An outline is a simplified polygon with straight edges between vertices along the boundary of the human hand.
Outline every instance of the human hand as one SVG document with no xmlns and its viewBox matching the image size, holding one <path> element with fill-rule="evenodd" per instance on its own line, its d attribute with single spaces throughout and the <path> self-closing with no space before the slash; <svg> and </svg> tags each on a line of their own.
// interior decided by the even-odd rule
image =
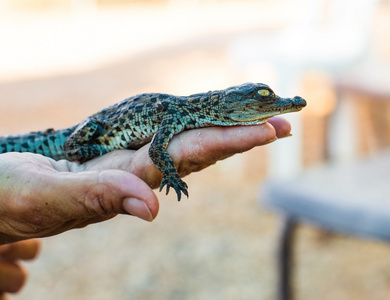
<svg viewBox="0 0 390 300">
<path fill-rule="evenodd" d="M 5 245 L 0 246 L 0 300 L 4 300 L 9 299 L 5 293 L 14 293 L 20 290 L 26 280 L 27 274 L 24 268 L 20 264 L 20 260 L 30 260 L 35 258 L 39 252 L 40 244 L 40 240 L 33 239 Z"/>
<path fill-rule="evenodd" d="M 106 220 L 118 214 L 130 214 L 151 222 L 157 215 L 159 206 L 158 199 L 151 189 L 158 187 L 162 179 L 162 175 L 150 159 L 148 153 L 149 144 L 136 151 L 128 150 L 115 151 L 81 164 L 64 160 L 56 161 L 43 156 L 30 153 L 5 153 L 0 155 L 0 244 L 31 238 L 55 235 L 70 229 L 83 227 L 89 224 Z M 174 137 L 169 146 L 168 150 L 181 177 L 200 170 L 218 161 L 234 154 L 246 151 L 254 147 L 272 142 L 278 137 L 288 136 L 291 128 L 288 122 L 280 118 L 272 118 L 265 124 L 253 126 L 213 127 L 186 131 Z"/>
</svg>

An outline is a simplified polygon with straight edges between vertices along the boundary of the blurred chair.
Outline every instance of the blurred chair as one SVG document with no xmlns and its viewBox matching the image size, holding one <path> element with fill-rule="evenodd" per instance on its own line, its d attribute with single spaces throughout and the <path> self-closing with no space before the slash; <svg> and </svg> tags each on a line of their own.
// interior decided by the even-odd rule
<svg viewBox="0 0 390 300">
<path fill-rule="evenodd" d="M 314 169 L 307 171 L 298 178 L 289 180 L 273 179 L 266 180 L 262 186 L 261 191 L 265 206 L 279 213 L 282 219 L 282 225 L 279 244 L 278 257 L 279 287 L 279 300 L 293 299 L 293 290 L 291 286 L 292 270 L 292 258 L 294 243 L 294 235 L 297 224 L 306 223 L 335 232 L 370 239 L 379 239 L 390 243 L 390 150 L 356 163 L 336 164 Z"/>
<path fill-rule="evenodd" d="M 363 137 L 360 138 L 366 146 L 365 152 L 371 157 L 359 161 L 340 159 L 331 153 L 331 160 L 326 165 L 303 172 L 294 179 L 269 178 L 262 185 L 262 198 L 265 206 L 281 214 L 282 224 L 278 251 L 279 275 L 279 298 L 285 300 L 293 298 L 291 283 L 291 264 L 294 242 L 294 233 L 298 223 L 306 223 L 339 233 L 348 234 L 363 238 L 383 240 L 390 243 L 390 110 L 390 75 L 389 70 L 385 65 L 369 64 L 359 67 L 349 74 L 337 81 L 335 86 L 341 99 L 347 96 L 364 106 L 358 105 L 361 111 L 354 114 L 355 120 L 349 120 L 352 124 L 361 126 L 357 129 Z M 332 122 L 330 127 L 334 127 L 329 134 L 338 130 L 336 122 Z M 338 136 L 343 139 L 342 133 Z"/>
<path fill-rule="evenodd" d="M 277 88 L 277 93 L 285 96 L 295 94 L 303 76 L 309 69 L 324 70 L 335 76 L 344 72 L 368 55 L 371 37 L 370 33 L 372 16 L 378 0 L 362 0 L 353 2 L 346 0 L 312 0 L 294 2 L 295 20 L 286 29 L 277 32 L 254 34 L 247 35 L 233 40 L 228 49 L 228 53 L 233 63 L 242 69 L 249 68 L 261 69 L 264 62 L 269 63 L 276 67 L 279 81 Z M 301 172 L 301 123 L 299 114 L 292 114 L 285 117 L 291 122 L 294 129 L 294 139 L 272 145 L 270 153 L 270 173 L 279 176 L 291 176 Z M 292 155 L 295 159 L 291 160 Z"/>
<path fill-rule="evenodd" d="M 380 60 L 374 60 L 361 64 L 334 82 L 334 86 L 339 98 L 338 104 L 339 108 L 345 102 L 353 104 L 353 116 L 349 120 L 350 124 L 353 128 L 349 134 L 354 135 L 353 139 L 355 144 L 350 146 L 364 153 L 373 154 L 385 148 L 390 147 L 390 62 L 389 58 Z M 340 128 L 346 126 L 344 118 L 344 114 L 345 110 L 338 108 L 332 113 L 330 122 L 329 131 L 328 151 L 330 159 L 335 162 L 354 159 L 356 155 L 357 150 L 351 151 L 345 148 L 345 134 L 340 132 Z"/>
</svg>

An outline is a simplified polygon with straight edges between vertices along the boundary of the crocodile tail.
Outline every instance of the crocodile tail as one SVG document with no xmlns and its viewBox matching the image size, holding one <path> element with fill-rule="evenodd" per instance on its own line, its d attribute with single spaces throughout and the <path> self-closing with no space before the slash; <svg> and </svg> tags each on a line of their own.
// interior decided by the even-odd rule
<svg viewBox="0 0 390 300">
<path fill-rule="evenodd" d="M 60 130 L 48 129 L 44 131 L 33 132 L 26 134 L 5 136 L 0 138 L 0 153 L 13 152 L 28 152 L 37 153 L 45 156 L 50 157 L 56 160 L 63 159 L 67 158 L 65 153 L 63 147 L 65 141 L 70 135 L 73 131 L 74 127 L 69 128 Z"/>
</svg>

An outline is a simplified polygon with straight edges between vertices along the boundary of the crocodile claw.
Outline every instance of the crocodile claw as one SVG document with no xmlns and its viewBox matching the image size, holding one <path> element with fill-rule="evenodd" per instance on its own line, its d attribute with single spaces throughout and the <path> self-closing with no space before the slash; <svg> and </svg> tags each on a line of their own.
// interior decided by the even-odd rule
<svg viewBox="0 0 390 300">
<path fill-rule="evenodd" d="M 178 201 L 182 200 L 181 199 L 181 193 L 183 193 L 188 199 L 188 187 L 186 183 L 182 180 L 181 180 L 179 176 L 165 176 L 162 181 L 160 187 L 159 191 L 161 191 L 164 187 L 166 184 L 166 195 L 168 194 L 171 187 L 176 191 Z"/>
</svg>

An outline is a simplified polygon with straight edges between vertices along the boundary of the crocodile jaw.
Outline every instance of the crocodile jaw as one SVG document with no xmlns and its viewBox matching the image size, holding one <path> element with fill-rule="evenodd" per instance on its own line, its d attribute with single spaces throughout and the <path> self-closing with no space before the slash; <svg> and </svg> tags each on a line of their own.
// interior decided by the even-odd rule
<svg viewBox="0 0 390 300">
<path fill-rule="evenodd" d="M 233 121 L 244 124 L 260 124 L 265 122 L 269 118 L 274 116 L 283 114 L 291 112 L 295 112 L 299 111 L 306 106 L 306 101 L 302 98 L 297 96 L 293 98 L 279 98 L 278 101 L 265 108 L 260 108 L 257 106 L 255 101 L 248 101 L 248 104 L 237 108 L 234 112 L 230 113 L 229 116 Z"/>
</svg>

